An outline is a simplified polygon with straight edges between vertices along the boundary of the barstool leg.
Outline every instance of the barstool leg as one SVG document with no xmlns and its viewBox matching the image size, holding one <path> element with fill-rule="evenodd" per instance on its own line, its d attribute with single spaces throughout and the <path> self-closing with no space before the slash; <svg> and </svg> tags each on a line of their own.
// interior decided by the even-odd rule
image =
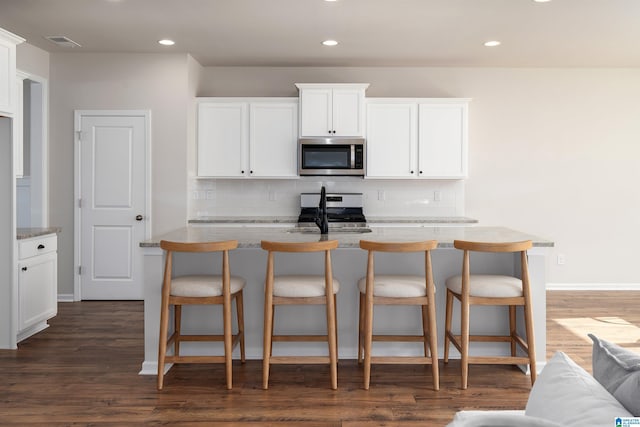
<svg viewBox="0 0 640 427">
<path fill-rule="evenodd" d="M 363 293 L 359 292 L 359 312 L 358 335 L 358 364 L 362 364 L 363 360 L 363 344 L 364 322 L 364 313 L 365 297 Z"/>
<path fill-rule="evenodd" d="M 236 295 L 236 307 L 238 327 L 238 333 L 240 337 L 240 342 L 241 362 L 245 364 L 245 345 L 244 322 L 243 297 L 243 292 L 241 289 Z"/>
<path fill-rule="evenodd" d="M 223 318 L 224 330 L 224 346 L 227 390 L 232 390 L 232 350 L 233 352 L 232 337 L 231 312 L 231 300 L 230 295 L 226 295 L 224 301 L 223 312 L 224 320 Z"/>
<path fill-rule="evenodd" d="M 531 383 L 534 384 L 537 377 L 536 365 L 535 340 L 534 336 L 533 317 L 531 303 L 529 298 L 525 298 L 525 325 L 527 337 L 527 342 L 530 367 Z"/>
<path fill-rule="evenodd" d="M 446 296 L 446 312 L 445 323 L 444 346 L 444 355 L 443 359 L 444 363 L 448 363 L 449 356 L 450 338 L 452 323 L 453 301 L 453 295 L 449 289 L 447 289 Z"/>
<path fill-rule="evenodd" d="M 427 305 L 421 305 L 422 324 L 423 332 L 423 337 L 424 357 L 430 357 L 431 353 L 429 345 L 430 333 L 428 314 Z"/>
<path fill-rule="evenodd" d="M 178 357 L 180 353 L 181 335 L 181 321 L 182 305 L 176 304 L 174 307 L 174 337 L 175 335 L 174 344 L 174 355 Z"/>
<path fill-rule="evenodd" d="M 327 319 L 327 333 L 330 361 L 330 366 L 331 388 L 335 390 L 337 387 L 337 340 L 335 311 L 334 296 L 328 296 L 327 299 L 326 309 Z"/>
<path fill-rule="evenodd" d="M 510 344 L 511 356 L 514 357 L 516 356 L 516 340 L 515 338 L 517 334 L 516 323 L 516 306 L 513 305 L 509 305 L 509 317 L 510 339 Z"/>
<path fill-rule="evenodd" d="M 468 373 L 468 361 L 469 339 L 469 312 L 470 310 L 468 298 L 463 294 L 461 304 L 461 379 L 461 389 L 467 389 Z"/>
<path fill-rule="evenodd" d="M 274 264 L 274 258 L 273 254 L 270 250 L 268 254 L 265 287 L 264 312 L 263 352 L 263 389 L 267 390 L 269 378 L 270 360 L 272 348 L 273 323 L 274 313 L 273 298 Z"/>
<path fill-rule="evenodd" d="M 157 379 L 157 386 L 158 390 L 162 390 L 163 386 L 164 368 L 167 343 L 168 321 L 168 299 L 163 296 L 161 306 L 161 316 L 159 338 L 158 370 Z"/>
</svg>

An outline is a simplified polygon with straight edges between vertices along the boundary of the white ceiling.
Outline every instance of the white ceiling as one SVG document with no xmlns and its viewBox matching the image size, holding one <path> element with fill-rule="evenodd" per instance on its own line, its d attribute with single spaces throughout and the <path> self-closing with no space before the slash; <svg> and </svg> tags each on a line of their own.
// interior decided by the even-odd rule
<svg viewBox="0 0 640 427">
<path fill-rule="evenodd" d="M 31 44 L 50 52 L 188 52 L 204 66 L 227 65 L 252 66 L 409 66 L 552 67 L 640 67 L 640 0 L 555 0 L 545 3 L 536 3 L 532 0 L 339 0 L 333 3 L 316 0 L 0 0 L 0 26 L 25 38 Z M 80 48 L 60 48 L 42 37 L 64 35 L 81 44 Z M 321 41 L 329 38 L 340 40 L 340 45 L 332 48 L 321 46 Z M 173 47 L 161 47 L 156 41 L 162 38 L 171 38 L 177 42 Z M 483 47 L 485 41 L 494 39 L 502 42 L 501 46 L 493 48 Z"/>
</svg>

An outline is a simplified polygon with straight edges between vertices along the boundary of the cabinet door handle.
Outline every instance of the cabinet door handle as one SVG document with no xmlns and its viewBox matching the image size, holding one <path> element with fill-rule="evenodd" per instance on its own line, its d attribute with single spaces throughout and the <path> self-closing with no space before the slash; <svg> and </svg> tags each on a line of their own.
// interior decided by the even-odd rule
<svg viewBox="0 0 640 427">
<path fill-rule="evenodd" d="M 37 247 L 38 250 L 44 249 L 45 247 L 45 245 L 41 244 L 40 243 Z"/>
<path fill-rule="evenodd" d="M 411 174 L 415 174 L 414 173 L 413 169 L 412 171 L 410 171 Z"/>
<path fill-rule="evenodd" d="M 22 267 L 21 271 L 22 270 L 23 271 L 27 271 L 27 267 L 26 266 Z"/>
<path fill-rule="evenodd" d="M 137 221 L 142 221 L 143 219 L 143 215 L 138 214 L 138 216 L 137 214 L 135 218 L 136 220 Z"/>
</svg>

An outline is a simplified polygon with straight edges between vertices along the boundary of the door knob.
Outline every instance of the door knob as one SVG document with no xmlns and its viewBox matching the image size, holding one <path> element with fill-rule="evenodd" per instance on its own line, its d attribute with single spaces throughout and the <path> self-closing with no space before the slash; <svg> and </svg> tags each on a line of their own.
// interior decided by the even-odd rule
<svg viewBox="0 0 640 427">
<path fill-rule="evenodd" d="M 141 215 L 136 215 L 135 219 L 138 221 L 142 221 L 143 220 L 143 216 Z"/>
</svg>

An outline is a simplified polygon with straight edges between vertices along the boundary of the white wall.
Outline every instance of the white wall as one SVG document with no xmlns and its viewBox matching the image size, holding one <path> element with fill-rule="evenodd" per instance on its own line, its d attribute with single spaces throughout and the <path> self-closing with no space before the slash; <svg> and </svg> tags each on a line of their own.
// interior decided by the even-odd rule
<svg viewBox="0 0 640 427">
<path fill-rule="evenodd" d="M 473 99 L 470 105 L 470 177 L 465 183 L 466 215 L 480 220 L 482 225 L 502 225 L 539 235 L 554 240 L 557 246 L 550 252 L 548 281 L 567 283 L 640 283 L 635 262 L 637 251 L 632 244 L 640 238 L 640 170 L 637 166 L 640 150 L 640 69 L 422 68 L 400 68 L 378 67 L 359 68 L 233 67 L 210 67 L 204 69 L 198 96 L 296 96 L 295 82 L 356 82 L 371 83 L 366 95 L 374 97 L 468 97 Z M 566 265 L 556 265 L 556 254 L 565 254 Z"/>
<path fill-rule="evenodd" d="M 186 220 L 186 155 L 188 91 L 187 55 L 169 54 L 97 54 L 57 53 L 51 55 L 50 163 L 51 195 L 50 224 L 63 227 L 58 242 L 59 266 L 59 294 L 72 294 L 74 273 L 73 258 L 73 224 L 74 208 L 73 179 L 74 161 L 73 112 L 77 109 L 151 109 L 152 173 L 152 215 L 153 233 L 158 234 L 184 225 Z"/>
</svg>

